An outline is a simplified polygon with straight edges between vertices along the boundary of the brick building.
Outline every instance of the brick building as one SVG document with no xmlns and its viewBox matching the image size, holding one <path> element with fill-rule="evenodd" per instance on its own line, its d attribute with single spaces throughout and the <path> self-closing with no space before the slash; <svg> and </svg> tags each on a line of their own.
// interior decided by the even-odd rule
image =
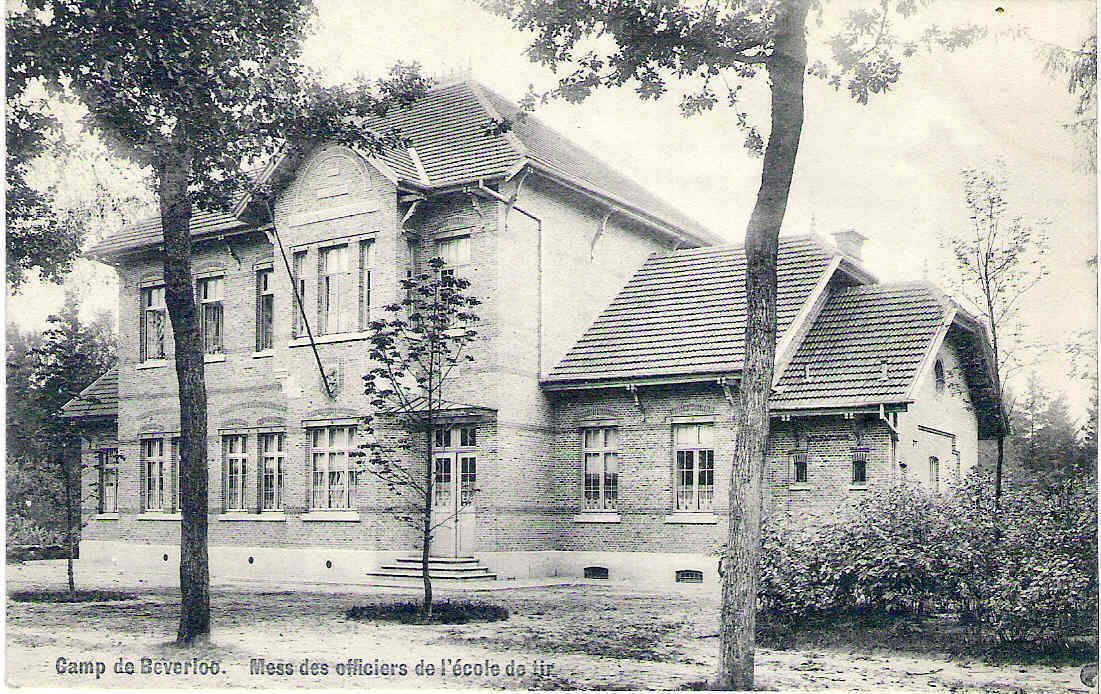
<svg viewBox="0 0 1101 694">
<path fill-rule="evenodd" d="M 437 88 L 413 107 L 386 117 L 411 143 L 375 158 L 332 145 L 273 162 L 264 173 L 281 191 L 271 214 L 245 199 L 233 210 L 193 216 L 194 268 L 206 353 L 212 575 L 358 581 L 418 549 L 416 537 L 387 511 L 387 492 L 348 461 L 357 426 L 369 406 L 358 385 L 367 365 L 366 321 L 398 296 L 400 279 L 435 256 L 469 280 L 482 303 L 474 358 L 444 396 L 456 404 L 438 433 L 435 463 L 442 505 L 458 512 L 434 539 L 433 555 L 475 558 L 459 565 L 471 576 L 597 575 L 715 580 L 713 553 L 725 535 L 725 505 L 732 436 L 731 417 L 742 357 L 744 254 L 530 117 L 502 135 L 490 126 L 516 108 L 478 83 L 463 81 Z M 879 285 L 859 264 L 859 235 L 847 231 L 832 244 L 811 236 L 782 239 L 779 267 L 778 362 L 767 504 L 770 512 L 804 518 L 906 478 L 939 490 L 976 463 L 979 440 L 995 435 L 1003 421 L 990 378 L 989 353 L 982 327 L 928 284 Z M 159 221 L 153 218 L 99 243 L 88 255 L 116 267 L 120 281 L 120 363 L 66 407 L 85 424 L 88 504 L 80 556 L 137 570 L 175 570 L 179 549 L 176 448 L 179 429 L 171 334 L 163 299 Z M 314 346 L 333 390 L 330 395 L 315 362 Z"/>
</svg>

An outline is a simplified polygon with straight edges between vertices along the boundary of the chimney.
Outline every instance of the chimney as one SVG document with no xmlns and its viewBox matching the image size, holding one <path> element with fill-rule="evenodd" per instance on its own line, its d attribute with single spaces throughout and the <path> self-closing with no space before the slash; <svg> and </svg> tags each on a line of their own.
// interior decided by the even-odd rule
<svg viewBox="0 0 1101 694">
<path fill-rule="evenodd" d="M 862 247 L 867 237 L 851 228 L 831 234 L 834 239 L 836 245 L 841 252 L 857 260 L 861 260 L 861 253 Z"/>
</svg>

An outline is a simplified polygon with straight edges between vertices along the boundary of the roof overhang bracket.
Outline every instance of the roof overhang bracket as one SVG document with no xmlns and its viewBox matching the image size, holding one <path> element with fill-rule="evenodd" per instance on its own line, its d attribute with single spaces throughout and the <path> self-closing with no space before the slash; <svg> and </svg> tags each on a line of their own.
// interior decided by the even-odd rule
<svg viewBox="0 0 1101 694">
<path fill-rule="evenodd" d="M 218 239 L 223 242 L 227 250 L 231 256 L 236 262 L 239 269 L 242 263 L 241 259 L 232 247 L 225 235 L 219 235 Z"/>
<path fill-rule="evenodd" d="M 717 381 L 723 392 L 725 398 L 729 405 L 733 408 L 735 405 L 733 392 L 729 378 L 725 376 L 717 378 Z"/>
<path fill-rule="evenodd" d="M 412 201 L 409 207 L 399 223 L 399 227 L 404 231 L 408 231 L 405 227 L 406 222 L 412 217 L 420 203 L 428 199 L 422 195 L 416 195 L 412 197 Z"/>
<path fill-rule="evenodd" d="M 885 424 L 891 433 L 892 440 L 897 442 L 900 439 L 898 431 L 887 416 L 885 405 L 881 403 L 879 406 L 878 418 Z"/>
<path fill-rule="evenodd" d="M 609 218 L 615 210 L 609 209 L 607 213 L 605 214 L 592 239 L 590 245 L 590 262 L 595 258 L 595 247 L 597 242 L 605 232 Z"/>
<path fill-rule="evenodd" d="M 641 404 L 638 392 L 638 387 L 634 384 L 628 384 L 626 387 L 627 392 L 631 395 L 636 406 L 641 414 L 645 417 L 645 410 Z"/>
</svg>

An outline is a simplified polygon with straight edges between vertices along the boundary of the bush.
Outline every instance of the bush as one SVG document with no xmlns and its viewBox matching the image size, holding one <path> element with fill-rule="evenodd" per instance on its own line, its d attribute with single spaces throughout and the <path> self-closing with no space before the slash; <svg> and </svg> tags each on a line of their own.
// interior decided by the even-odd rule
<svg viewBox="0 0 1101 694">
<path fill-rule="evenodd" d="M 374 603 L 350 608 L 345 614 L 348 619 L 363 621 L 389 621 L 407 624 L 464 624 L 472 622 L 481 622 L 502 621 L 509 618 L 509 610 L 502 606 L 488 603 L 465 601 L 446 601 L 433 604 L 432 616 L 430 620 L 425 620 L 421 613 L 422 604 L 418 602 L 386 603 Z"/>
<path fill-rule="evenodd" d="M 65 590 L 34 590 L 11 593 L 10 598 L 15 602 L 38 602 L 61 603 L 94 602 L 121 601 L 137 599 L 135 594 L 115 591 L 87 590 L 80 590 L 72 592 Z"/>
<path fill-rule="evenodd" d="M 7 541 L 9 546 L 16 545 L 50 545 L 63 544 L 65 533 L 60 530 L 43 527 L 34 520 L 18 515 L 6 515 Z"/>
<path fill-rule="evenodd" d="M 903 486 L 871 493 L 846 513 L 836 514 L 828 521 L 796 529 L 782 528 L 783 518 L 769 520 L 763 529 L 758 607 L 766 638 L 785 643 L 796 629 L 848 614 L 922 614 L 931 609 L 953 611 L 978 639 L 989 633 L 1003 641 L 1032 640 L 1090 632 L 1095 628 L 1098 605 L 1096 484 L 1094 479 L 1067 480 L 1053 489 L 1019 485 L 1005 491 L 1000 509 L 995 509 L 989 485 L 974 475 L 949 494 L 931 495 L 922 490 Z"/>
</svg>

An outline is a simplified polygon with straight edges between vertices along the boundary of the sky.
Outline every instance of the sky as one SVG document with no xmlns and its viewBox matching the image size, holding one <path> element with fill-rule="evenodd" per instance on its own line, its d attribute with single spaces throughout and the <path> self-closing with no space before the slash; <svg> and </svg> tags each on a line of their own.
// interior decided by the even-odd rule
<svg viewBox="0 0 1101 694">
<path fill-rule="evenodd" d="M 1068 94 L 1063 79 L 1045 76 L 1033 42 L 1007 37 L 1011 28 L 1026 25 L 1034 38 L 1076 48 L 1095 24 L 1096 4 L 1080 0 L 948 0 L 933 4 L 913 27 L 971 22 L 990 26 L 991 36 L 976 46 L 952 53 L 921 53 L 904 65 L 901 83 L 862 106 L 813 77 L 807 79 L 805 124 L 783 234 L 828 233 L 852 227 L 869 238 L 864 249 L 865 265 L 883 282 L 925 279 L 947 286 L 950 267 L 937 235 L 965 229 L 968 221 L 959 171 L 1003 159 L 1010 176 L 1010 210 L 1029 219 L 1047 219 L 1052 243 L 1047 259 L 1051 271 L 1020 307 L 1032 341 L 1053 345 L 1036 364 L 1037 378 L 1050 390 L 1067 392 L 1074 412 L 1083 412 L 1089 390 L 1071 371 L 1061 346 L 1077 332 L 1096 330 L 1096 274 L 1084 261 L 1097 253 L 1096 177 L 1081 168 L 1081 147 L 1061 125 L 1072 118 L 1076 98 Z M 641 102 L 630 88 L 599 92 L 580 105 L 553 103 L 539 108 L 536 116 L 732 242 L 741 241 L 760 183 L 761 162 L 742 147 L 743 137 L 725 106 L 688 120 L 678 113 L 675 83 L 666 99 Z M 417 60 L 429 74 L 469 68 L 475 79 L 508 97 L 518 100 L 531 85 L 540 90 L 554 85 L 555 76 L 522 56 L 528 38 L 466 0 L 320 0 L 317 33 L 306 42 L 305 60 L 336 82 L 358 74 L 377 75 L 396 60 Z M 25 329 L 39 329 L 62 300 L 62 289 L 32 282 L 21 295 L 7 299 L 7 319 Z M 73 282 L 84 296 L 86 311 L 114 310 L 118 292 L 111 271 L 82 261 Z M 761 81 L 746 91 L 745 104 L 767 134 L 768 100 L 766 85 Z M 834 0 L 824 5 L 828 16 L 849 8 L 856 0 Z M 811 58 L 819 47 L 812 25 Z"/>
</svg>

